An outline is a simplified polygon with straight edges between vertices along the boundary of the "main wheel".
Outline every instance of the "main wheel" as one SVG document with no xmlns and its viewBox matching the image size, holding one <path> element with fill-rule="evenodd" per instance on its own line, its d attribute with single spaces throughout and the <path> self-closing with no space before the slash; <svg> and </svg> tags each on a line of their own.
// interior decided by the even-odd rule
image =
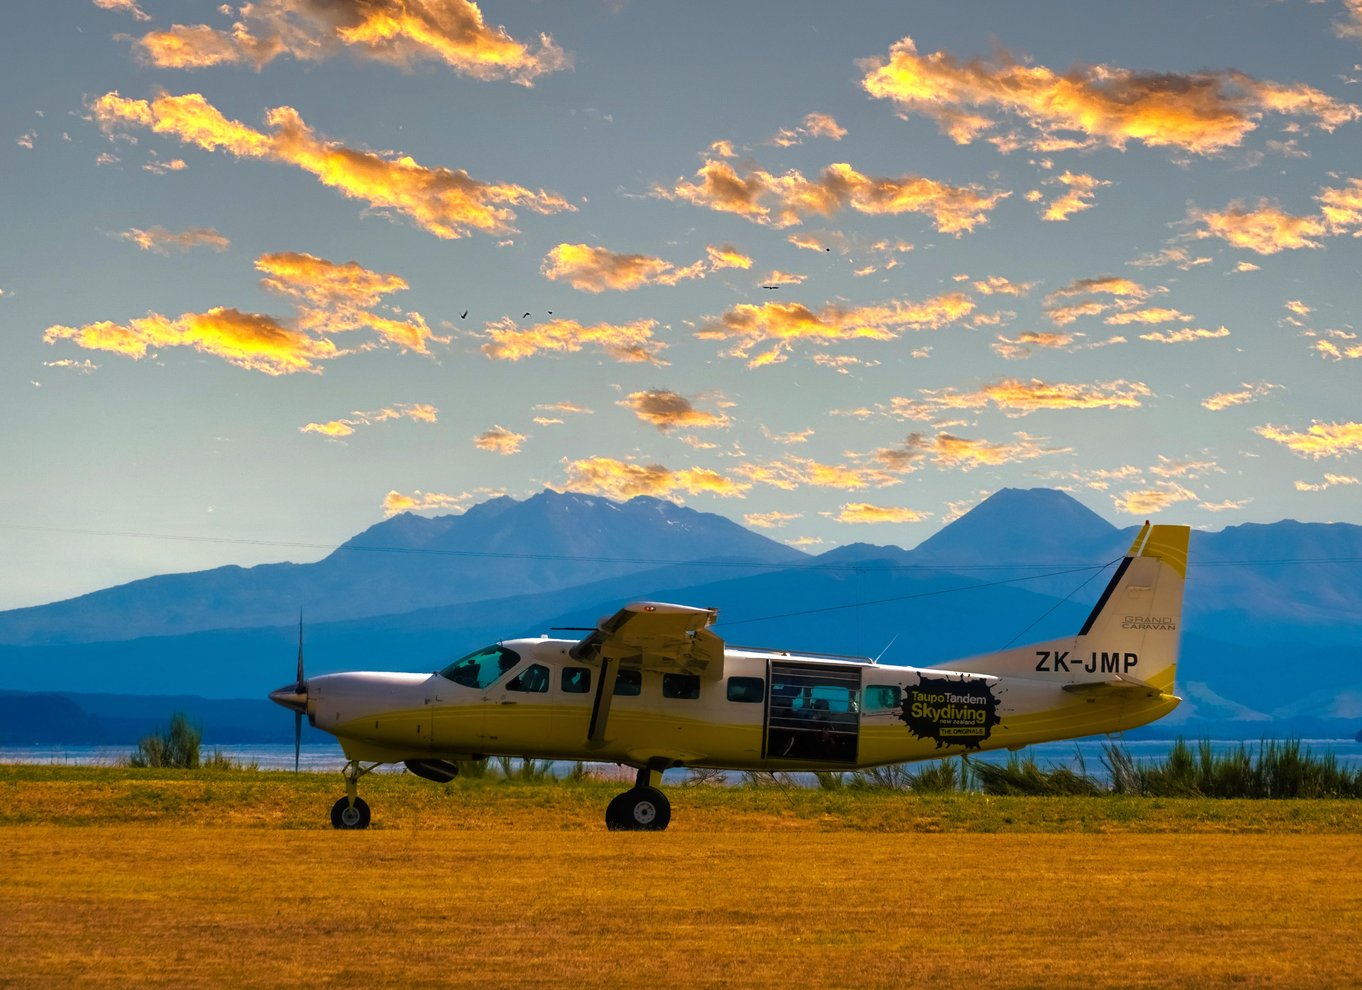
<svg viewBox="0 0 1362 990">
<path fill-rule="evenodd" d="M 660 790 L 650 787 L 635 787 L 629 791 L 616 796 L 609 804 L 606 811 L 606 823 L 609 830 L 652 831 L 665 830 L 670 821 L 670 803 Z"/>
<path fill-rule="evenodd" d="M 370 825 L 371 815 L 369 807 L 363 799 L 357 797 L 352 805 L 347 797 L 342 797 L 333 806 L 331 810 L 331 821 L 334 828 L 347 830 L 364 829 Z"/>
</svg>

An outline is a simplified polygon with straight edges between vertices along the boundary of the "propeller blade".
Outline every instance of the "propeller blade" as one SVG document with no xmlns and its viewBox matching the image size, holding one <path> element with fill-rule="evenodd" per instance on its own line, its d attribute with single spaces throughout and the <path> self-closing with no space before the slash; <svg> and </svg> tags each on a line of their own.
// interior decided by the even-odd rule
<svg viewBox="0 0 1362 990">
<path fill-rule="evenodd" d="M 299 772 L 300 757 L 302 712 L 295 712 L 295 773 Z"/>
<path fill-rule="evenodd" d="M 303 691 L 304 679 L 303 638 L 303 620 L 302 611 L 300 608 L 298 653 L 297 662 L 297 682 L 300 692 Z"/>
</svg>

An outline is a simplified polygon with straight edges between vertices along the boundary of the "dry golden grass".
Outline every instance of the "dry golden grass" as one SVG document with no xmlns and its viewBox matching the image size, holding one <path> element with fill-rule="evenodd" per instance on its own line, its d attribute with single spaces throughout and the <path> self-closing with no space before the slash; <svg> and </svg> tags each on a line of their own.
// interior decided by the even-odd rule
<svg viewBox="0 0 1362 990">
<path fill-rule="evenodd" d="M 0 927 L 7 935 L 0 985 L 17 987 L 522 986 L 850 987 L 855 986 L 1357 986 L 1362 966 L 1361 852 L 1355 836 L 1234 834 L 949 834 L 677 831 L 660 834 L 534 831 L 528 819 L 520 827 L 470 831 L 407 828 L 359 833 L 153 824 L 86 827 L 31 825 L 0 827 Z"/>
</svg>

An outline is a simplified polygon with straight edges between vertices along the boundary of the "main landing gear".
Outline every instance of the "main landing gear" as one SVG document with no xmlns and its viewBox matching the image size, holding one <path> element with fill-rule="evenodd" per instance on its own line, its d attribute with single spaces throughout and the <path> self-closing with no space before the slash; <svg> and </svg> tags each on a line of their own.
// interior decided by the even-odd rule
<svg viewBox="0 0 1362 990">
<path fill-rule="evenodd" d="M 613 798 L 607 807 L 605 817 L 607 828 L 612 831 L 661 831 L 666 829 L 670 820 L 670 804 L 665 795 L 656 785 L 661 783 L 661 771 L 644 768 L 638 771 L 635 787 Z"/>
<path fill-rule="evenodd" d="M 358 797 L 357 788 L 359 778 L 377 768 L 382 763 L 376 763 L 365 766 L 357 760 L 349 760 L 342 771 L 346 784 L 347 795 L 336 802 L 331 809 L 331 821 L 334 828 L 347 830 L 364 829 L 369 827 L 371 820 L 370 808 L 364 800 Z"/>
</svg>

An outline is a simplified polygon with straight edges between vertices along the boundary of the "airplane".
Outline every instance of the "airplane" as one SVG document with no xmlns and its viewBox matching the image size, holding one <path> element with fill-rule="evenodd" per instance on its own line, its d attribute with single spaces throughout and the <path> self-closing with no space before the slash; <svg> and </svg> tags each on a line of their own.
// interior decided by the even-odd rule
<svg viewBox="0 0 1362 990">
<path fill-rule="evenodd" d="M 295 712 L 295 747 L 301 736 L 301 718 L 337 737 L 345 753 L 345 795 L 332 806 L 331 821 L 337 829 L 366 829 L 372 813 L 357 791 L 360 778 L 383 764 L 403 763 L 416 776 L 445 784 L 456 777 L 459 763 L 494 755 L 566 761 L 613 762 L 636 770 L 635 785 L 609 801 L 604 818 L 609 830 L 654 831 L 666 829 L 672 812 L 660 785 L 664 770 L 681 767 L 765 771 L 844 771 L 1128 730 L 1169 714 L 1182 700 L 1173 694 L 1190 529 L 1145 522 L 1081 629 L 1073 636 L 925 667 L 883 665 L 870 658 L 730 646 L 712 630 L 718 610 L 657 602 L 633 602 L 604 618 L 580 640 L 543 637 L 502 641 L 476 650 L 433 673 L 344 672 L 304 678 L 301 638 L 296 681 L 270 693 L 271 700 Z"/>
</svg>

